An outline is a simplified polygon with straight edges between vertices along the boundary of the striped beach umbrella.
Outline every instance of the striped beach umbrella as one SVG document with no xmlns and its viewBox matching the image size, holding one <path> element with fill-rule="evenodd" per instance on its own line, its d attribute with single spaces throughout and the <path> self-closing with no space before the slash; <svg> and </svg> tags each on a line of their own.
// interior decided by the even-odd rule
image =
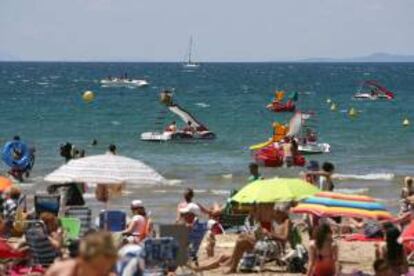
<svg viewBox="0 0 414 276">
<path fill-rule="evenodd" d="M 356 195 L 352 195 L 329 192 L 319 192 L 314 195 L 305 199 L 304 201 L 298 204 L 295 208 L 290 210 L 294 213 L 301 213 L 312 214 L 321 217 L 346 217 L 365 218 L 379 220 L 388 219 L 392 219 L 392 214 L 386 210 L 385 206 L 372 197 Z"/>
</svg>

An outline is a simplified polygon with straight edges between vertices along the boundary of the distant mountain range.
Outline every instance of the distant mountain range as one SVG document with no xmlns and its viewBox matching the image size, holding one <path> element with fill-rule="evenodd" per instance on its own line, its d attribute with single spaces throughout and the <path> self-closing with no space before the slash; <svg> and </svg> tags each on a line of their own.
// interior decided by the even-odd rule
<svg viewBox="0 0 414 276">
<path fill-rule="evenodd" d="M 414 55 L 398 55 L 386 53 L 376 53 L 366 56 L 355 57 L 345 58 L 310 58 L 295 60 L 283 60 L 283 62 L 307 62 L 311 63 L 313 62 L 324 63 L 347 62 L 414 62 Z M 152 62 L 148 60 L 143 60 L 139 61 L 135 59 L 128 59 L 124 58 L 120 59 L 115 58 L 111 59 L 103 58 L 92 58 L 87 60 L 81 59 L 80 60 L 72 59 L 61 60 L 58 62 L 123 62 Z M 1 50 L 0 51 L 0 61 L 22 61 L 20 58 Z M 278 62 L 277 60 L 273 62 Z"/>
<path fill-rule="evenodd" d="M 310 58 L 299 60 L 297 61 L 302 62 L 414 62 L 414 55 L 397 55 L 386 53 L 375 53 L 370 55 L 366 56 L 346 58 Z"/>
</svg>

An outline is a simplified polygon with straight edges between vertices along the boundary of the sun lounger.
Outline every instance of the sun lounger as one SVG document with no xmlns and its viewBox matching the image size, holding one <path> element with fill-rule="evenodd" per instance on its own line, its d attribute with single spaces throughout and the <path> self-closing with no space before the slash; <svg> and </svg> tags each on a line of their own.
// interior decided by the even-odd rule
<svg viewBox="0 0 414 276">
<path fill-rule="evenodd" d="M 102 229 L 113 232 L 118 232 L 122 231 L 126 229 L 126 213 L 122 211 L 118 210 L 103 210 L 99 215 L 99 228 Z"/>
<path fill-rule="evenodd" d="M 69 240 L 74 240 L 78 238 L 79 238 L 81 227 L 81 222 L 78 218 L 66 217 L 61 217 L 63 218 L 59 218 L 59 219 L 61 226 L 65 232 L 68 241 Z"/>
<path fill-rule="evenodd" d="M 52 213 L 57 216 L 58 216 L 60 208 L 60 195 L 35 195 L 34 198 L 34 204 L 36 215 L 38 218 L 42 212 L 48 212 Z"/>
<path fill-rule="evenodd" d="M 64 213 L 66 217 L 70 217 L 79 219 L 81 223 L 79 236 L 82 237 L 85 233 L 91 229 L 92 213 L 91 209 L 89 207 L 83 206 L 71 206 L 66 209 Z"/>
<path fill-rule="evenodd" d="M 177 267 L 181 267 L 185 266 L 188 262 L 189 258 L 189 229 L 185 225 L 173 224 L 165 224 L 163 225 L 159 225 L 159 229 L 160 237 L 170 237 L 174 238 L 177 242 L 179 247 L 179 250 L 177 255 L 176 262 Z"/>
<path fill-rule="evenodd" d="M 42 221 L 27 221 L 27 226 L 25 234 L 26 241 L 30 249 L 31 254 L 34 264 L 38 264 L 44 266 L 42 267 L 47 267 L 54 262 L 55 258 L 58 256 L 57 252 L 53 247 L 50 241 L 46 232 L 46 227 Z"/>
<path fill-rule="evenodd" d="M 144 250 L 143 254 L 144 258 L 145 268 L 144 274 L 150 273 L 150 275 L 166 275 L 168 271 L 173 270 L 177 267 L 177 262 L 176 262 L 179 249 L 178 242 L 174 238 L 170 237 L 163 237 L 159 238 L 149 238 L 144 241 Z"/>
</svg>

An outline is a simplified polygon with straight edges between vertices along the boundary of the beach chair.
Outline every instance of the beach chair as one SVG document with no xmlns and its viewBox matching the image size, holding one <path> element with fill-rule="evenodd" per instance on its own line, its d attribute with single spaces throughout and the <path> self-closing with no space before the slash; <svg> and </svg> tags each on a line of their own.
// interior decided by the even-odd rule
<svg viewBox="0 0 414 276">
<path fill-rule="evenodd" d="M 177 258 L 179 250 L 179 246 L 177 241 L 171 237 L 162 237 L 160 238 L 149 238 L 144 241 L 144 250 L 143 255 L 145 267 L 144 271 L 144 275 L 166 275 L 170 270 L 174 270 L 177 266 Z"/>
<path fill-rule="evenodd" d="M 66 209 L 64 213 L 66 218 L 67 217 L 76 218 L 80 220 L 81 224 L 80 227 L 80 231 L 79 235 L 80 237 L 84 236 L 85 233 L 91 229 L 92 216 L 92 212 L 90 208 L 85 206 L 71 206 Z"/>
<path fill-rule="evenodd" d="M 57 216 L 58 216 L 60 208 L 60 195 L 35 195 L 34 198 L 34 204 L 36 216 L 39 217 L 42 212 L 48 212 L 52 213 Z"/>
<path fill-rule="evenodd" d="M 25 233 L 25 238 L 30 250 L 34 266 L 35 265 L 40 265 L 44 267 L 50 266 L 58 255 L 56 250 L 52 245 L 49 239 L 47 234 L 46 227 L 43 222 L 39 220 L 40 221 L 26 221 L 27 227 Z"/>
<path fill-rule="evenodd" d="M 193 226 L 193 227 L 189 233 L 189 256 L 192 261 L 198 266 L 198 252 L 205 235 L 206 234 L 208 230 L 208 226 L 206 222 L 204 223 L 203 223 L 196 221 Z"/>
<path fill-rule="evenodd" d="M 99 217 L 99 228 L 102 229 L 113 232 L 118 232 L 122 231 L 126 229 L 126 214 L 124 211 L 116 210 L 104 210 L 100 212 Z"/>
<path fill-rule="evenodd" d="M 63 218 L 59 218 L 60 224 L 62 228 L 65 232 L 66 236 L 66 240 L 74 240 L 79 238 L 81 227 L 81 222 L 78 218 L 66 217 L 61 217 Z"/>
<path fill-rule="evenodd" d="M 185 225 L 173 224 L 164 224 L 159 226 L 159 231 L 160 237 L 170 237 L 174 238 L 177 242 L 179 247 L 179 250 L 177 255 L 176 262 L 177 267 L 182 267 L 187 265 L 189 258 L 189 229 Z"/>
</svg>

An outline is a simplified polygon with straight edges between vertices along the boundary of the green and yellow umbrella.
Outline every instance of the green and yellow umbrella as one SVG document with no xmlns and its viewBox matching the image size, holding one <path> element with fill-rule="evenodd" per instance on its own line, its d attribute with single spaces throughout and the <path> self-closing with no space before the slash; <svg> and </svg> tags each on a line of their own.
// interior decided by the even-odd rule
<svg viewBox="0 0 414 276">
<path fill-rule="evenodd" d="M 313 195 L 321 190 L 305 181 L 297 178 L 272 178 L 274 179 L 258 180 L 246 185 L 237 193 L 231 198 L 231 202 L 236 202 L 240 204 L 255 204 L 272 203 L 283 202 L 298 201 Z"/>
</svg>

